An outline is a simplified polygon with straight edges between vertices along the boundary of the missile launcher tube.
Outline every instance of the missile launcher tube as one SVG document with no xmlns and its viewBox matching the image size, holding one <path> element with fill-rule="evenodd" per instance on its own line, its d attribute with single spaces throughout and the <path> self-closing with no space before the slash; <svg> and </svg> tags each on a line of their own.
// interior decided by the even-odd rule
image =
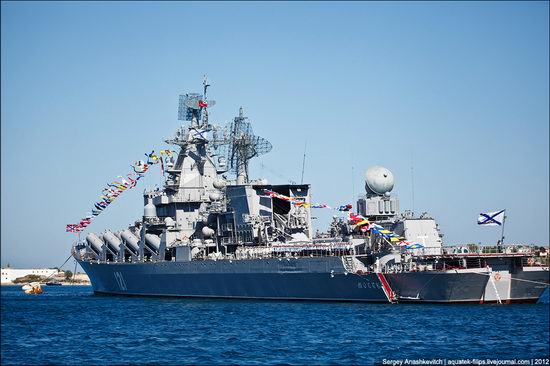
<svg viewBox="0 0 550 366">
<path fill-rule="evenodd" d="M 153 248 L 158 252 L 160 245 L 161 240 L 160 239 L 157 235 L 151 234 L 145 234 L 145 240 L 148 245 Z"/>
<path fill-rule="evenodd" d="M 102 247 L 104 243 L 97 235 L 93 233 L 89 233 L 86 237 L 86 240 L 89 246 L 95 253 L 99 255 L 102 251 Z"/>
<path fill-rule="evenodd" d="M 103 235 L 104 241 L 105 239 L 106 244 L 113 253 L 118 254 L 120 249 L 121 241 L 117 236 L 110 231 L 106 231 Z"/>
<path fill-rule="evenodd" d="M 139 239 L 129 230 L 125 230 L 121 232 L 121 236 L 122 238 L 125 242 L 128 248 L 130 248 L 134 253 L 138 253 L 139 251 Z"/>
</svg>

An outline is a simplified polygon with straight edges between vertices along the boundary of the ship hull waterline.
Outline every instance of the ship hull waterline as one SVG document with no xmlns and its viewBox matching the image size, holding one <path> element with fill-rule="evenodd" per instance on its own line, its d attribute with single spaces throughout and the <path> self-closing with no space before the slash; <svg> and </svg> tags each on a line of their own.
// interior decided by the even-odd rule
<svg viewBox="0 0 550 366">
<path fill-rule="evenodd" d="M 332 301 L 342 301 L 388 303 L 389 301 L 375 273 L 355 274 L 347 272 L 338 257 L 319 258 L 234 260 L 140 263 L 101 263 L 78 260 L 89 277 L 95 293 L 110 295 L 243 299 Z M 489 278 L 475 273 L 451 273 L 417 272 L 388 274 L 387 278 L 400 303 L 492 303 L 496 301 L 483 301 L 483 294 L 487 287 Z M 503 299 L 502 303 L 536 303 L 545 288 L 535 291 L 525 292 L 526 297 L 516 292 L 516 297 L 509 299 Z"/>
</svg>

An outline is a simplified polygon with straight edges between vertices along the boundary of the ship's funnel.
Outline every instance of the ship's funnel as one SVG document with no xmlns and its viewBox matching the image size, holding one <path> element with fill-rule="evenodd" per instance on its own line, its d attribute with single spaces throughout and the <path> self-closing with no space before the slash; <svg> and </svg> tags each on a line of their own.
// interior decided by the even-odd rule
<svg viewBox="0 0 550 366">
<path fill-rule="evenodd" d="M 86 240 L 90 248 L 98 255 L 102 252 L 102 247 L 104 244 L 102 240 L 95 234 L 94 233 L 90 233 L 86 236 Z"/>
</svg>

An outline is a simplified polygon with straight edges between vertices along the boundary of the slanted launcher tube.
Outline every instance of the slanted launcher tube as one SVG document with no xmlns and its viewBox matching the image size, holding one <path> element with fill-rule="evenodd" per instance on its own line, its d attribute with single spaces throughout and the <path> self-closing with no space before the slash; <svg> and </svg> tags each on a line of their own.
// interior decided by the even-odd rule
<svg viewBox="0 0 550 366">
<path fill-rule="evenodd" d="M 121 243 L 122 243 L 120 239 L 114 235 L 111 231 L 106 231 L 103 235 L 104 238 L 106 242 L 106 244 L 113 253 L 118 254 L 119 252 Z"/>
<path fill-rule="evenodd" d="M 135 253 L 139 253 L 139 240 L 130 230 L 126 229 L 121 234 L 122 239 L 124 240 L 128 248 L 132 250 Z"/>
<path fill-rule="evenodd" d="M 90 248 L 99 256 L 102 252 L 102 247 L 104 243 L 97 235 L 93 233 L 89 233 L 86 237 L 86 240 Z"/>
<path fill-rule="evenodd" d="M 161 242 L 160 238 L 156 235 L 152 234 L 145 234 L 145 239 L 146 243 L 158 253 L 160 246 L 160 242 Z"/>
</svg>

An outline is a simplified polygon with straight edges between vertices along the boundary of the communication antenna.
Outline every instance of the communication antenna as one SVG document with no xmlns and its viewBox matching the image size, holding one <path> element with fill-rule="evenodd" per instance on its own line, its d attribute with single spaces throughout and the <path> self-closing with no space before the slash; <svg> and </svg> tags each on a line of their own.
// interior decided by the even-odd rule
<svg viewBox="0 0 550 366">
<path fill-rule="evenodd" d="M 301 184 L 303 184 L 304 173 L 305 167 L 306 154 L 307 148 L 307 139 L 306 139 L 304 148 L 303 161 L 302 167 L 301 180 Z"/>
<path fill-rule="evenodd" d="M 207 97 L 207 88 L 211 85 L 209 84 L 208 83 L 207 75 L 204 75 L 203 83 L 204 89 L 204 99 L 208 98 Z"/>
<path fill-rule="evenodd" d="M 350 202 L 354 202 L 355 198 L 355 183 L 354 177 L 355 177 L 354 172 L 354 168 L 353 164 L 351 168 L 352 178 L 352 201 Z"/>
<path fill-rule="evenodd" d="M 277 177 L 282 179 L 293 185 L 297 183 L 292 179 L 271 168 L 263 163 L 263 160 L 261 163 L 261 168 L 266 170 L 272 174 L 277 176 Z"/>
<path fill-rule="evenodd" d="M 411 151 L 411 183 L 412 201 L 412 212 L 414 218 L 415 208 L 415 197 L 414 178 L 414 166 L 413 153 Z"/>
</svg>

